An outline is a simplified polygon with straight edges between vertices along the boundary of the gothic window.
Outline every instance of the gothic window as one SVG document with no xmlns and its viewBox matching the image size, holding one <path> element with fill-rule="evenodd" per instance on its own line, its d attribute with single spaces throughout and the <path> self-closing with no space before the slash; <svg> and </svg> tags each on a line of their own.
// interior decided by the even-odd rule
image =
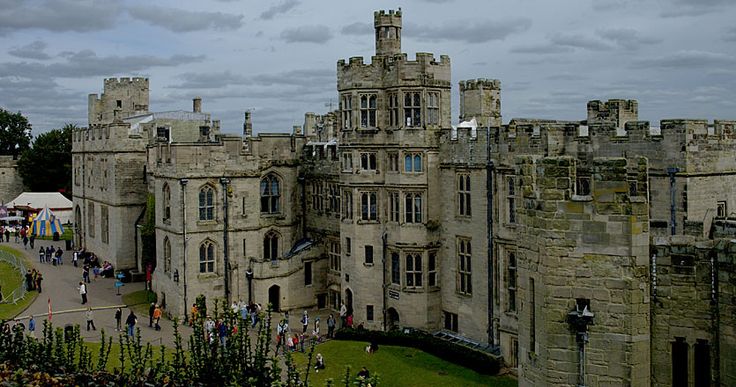
<svg viewBox="0 0 736 387">
<path fill-rule="evenodd" d="M 88 219 L 88 235 L 93 238 L 95 237 L 96 220 L 95 217 L 95 205 L 93 202 L 89 202 L 88 205 L 87 217 Z"/>
<path fill-rule="evenodd" d="M 399 192 L 388 192 L 389 204 L 389 220 L 393 222 L 400 222 L 399 216 L 400 210 L 400 199 Z"/>
<path fill-rule="evenodd" d="M 439 92 L 428 92 L 427 111 L 427 124 L 432 125 L 439 125 Z"/>
<path fill-rule="evenodd" d="M 279 255 L 279 235 L 274 231 L 269 231 L 265 236 L 263 242 L 263 255 L 265 260 L 269 260 L 274 261 L 278 259 Z"/>
<path fill-rule="evenodd" d="M 360 106 L 361 128 L 373 128 L 377 127 L 376 122 L 377 98 L 375 94 L 368 95 L 360 95 Z"/>
<path fill-rule="evenodd" d="M 361 220 L 370 220 L 374 221 L 377 220 L 377 192 L 362 192 L 361 195 Z"/>
<path fill-rule="evenodd" d="M 200 244 L 199 251 L 199 273 L 213 273 L 215 264 L 215 249 L 214 245 L 211 241 L 207 240 Z"/>
<path fill-rule="evenodd" d="M 361 165 L 360 163 L 361 170 L 368 171 L 374 171 L 377 169 L 376 158 L 376 154 L 374 153 L 365 152 L 360 154 L 360 159 Z"/>
<path fill-rule="evenodd" d="M 214 190 L 210 185 L 206 185 L 200 189 L 199 194 L 199 220 L 214 220 Z"/>
<path fill-rule="evenodd" d="M 320 181 L 316 181 L 311 184 L 312 186 L 312 207 L 314 211 L 321 212 L 323 211 L 323 183 Z"/>
<path fill-rule="evenodd" d="M 391 252 L 391 282 L 394 284 L 400 285 L 401 270 L 400 267 L 400 258 L 399 253 L 395 252 Z"/>
<path fill-rule="evenodd" d="M 422 275 L 422 257 L 420 253 L 411 253 L 406 255 L 405 264 L 405 275 L 406 279 L 405 286 L 409 288 L 421 288 L 423 280 Z"/>
<path fill-rule="evenodd" d="M 341 95 L 341 100 L 340 104 L 341 110 L 342 125 L 343 129 L 348 130 L 352 129 L 352 98 L 349 94 Z"/>
<path fill-rule="evenodd" d="M 400 125 L 399 106 L 399 98 L 397 93 L 392 93 L 388 95 L 389 119 L 389 126 L 395 128 Z"/>
<path fill-rule="evenodd" d="M 353 164 L 352 153 L 350 152 L 343 152 L 342 155 L 342 171 L 344 172 L 348 172 L 352 173 L 353 171 Z"/>
<path fill-rule="evenodd" d="M 330 264 L 330 271 L 341 272 L 341 250 L 340 241 L 334 240 L 330 242 L 329 258 Z"/>
<path fill-rule="evenodd" d="M 507 281 L 508 301 L 508 305 L 507 310 L 510 312 L 516 312 L 517 308 L 516 296 L 517 288 L 517 261 L 516 256 L 514 251 L 508 252 L 507 267 Z"/>
<path fill-rule="evenodd" d="M 340 204 L 341 201 L 339 187 L 337 183 L 329 183 L 328 186 L 327 199 L 328 197 L 328 204 L 326 212 L 327 214 L 332 215 L 332 214 L 339 215 L 341 205 Z"/>
<path fill-rule="evenodd" d="M 342 219 L 353 219 L 353 196 L 351 190 L 344 190 L 343 193 L 343 210 Z"/>
<path fill-rule="evenodd" d="M 422 123 L 421 120 L 421 92 L 408 92 L 404 94 L 404 123 L 406 127 L 420 127 Z"/>
<path fill-rule="evenodd" d="M 164 257 L 163 268 L 165 273 L 169 273 L 171 270 L 171 245 L 168 237 L 164 237 L 163 248 L 163 253 Z"/>
<path fill-rule="evenodd" d="M 471 208 L 471 183 L 469 174 L 459 174 L 457 180 L 458 215 L 463 216 L 471 216 L 472 213 Z"/>
<path fill-rule="evenodd" d="M 404 164 L 405 168 L 405 173 L 419 173 L 423 171 L 422 162 L 422 153 L 405 153 L 405 160 Z"/>
<path fill-rule="evenodd" d="M 271 174 L 263 178 L 260 183 L 261 214 L 275 214 L 280 213 L 280 182 L 277 176 Z"/>
<path fill-rule="evenodd" d="M 398 152 L 390 152 L 387 154 L 388 164 L 388 168 L 387 168 L 389 172 L 398 172 L 399 170 L 399 161 L 398 163 L 399 157 Z"/>
<path fill-rule="evenodd" d="M 101 215 L 101 241 L 104 243 L 109 243 L 109 225 L 108 206 L 104 205 L 100 205 Z"/>
<path fill-rule="evenodd" d="M 163 221 L 166 222 L 170 221 L 171 210 L 170 207 L 170 200 L 171 198 L 169 185 L 165 183 L 164 184 L 162 189 L 163 205 Z"/>
<path fill-rule="evenodd" d="M 428 286 L 433 287 L 438 285 L 437 278 L 437 256 L 436 252 L 432 251 L 433 252 L 429 252 L 428 259 Z"/>
<path fill-rule="evenodd" d="M 507 182 L 507 186 L 508 218 L 508 223 L 512 224 L 516 224 L 516 213 L 515 190 L 515 181 L 514 177 L 508 177 Z"/>
<path fill-rule="evenodd" d="M 472 294 L 472 278 L 471 276 L 472 272 L 471 261 L 472 257 L 471 240 L 463 238 L 458 238 L 457 243 L 458 269 L 458 279 L 457 288 L 460 293 L 468 295 Z"/>
<path fill-rule="evenodd" d="M 410 193 L 405 195 L 405 223 L 422 223 L 422 193 Z"/>
</svg>

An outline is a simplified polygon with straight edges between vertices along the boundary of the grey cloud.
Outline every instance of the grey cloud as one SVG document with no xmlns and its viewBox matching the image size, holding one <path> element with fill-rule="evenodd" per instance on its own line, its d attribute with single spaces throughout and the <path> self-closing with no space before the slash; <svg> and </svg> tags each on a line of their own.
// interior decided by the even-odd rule
<svg viewBox="0 0 736 387">
<path fill-rule="evenodd" d="M 726 7 L 733 6 L 734 2 L 730 0 L 674 0 L 672 5 L 668 5 L 661 13 L 661 16 L 666 18 L 671 17 L 692 17 L 714 12 L 721 10 Z"/>
<path fill-rule="evenodd" d="M 264 85 L 272 85 L 276 84 L 283 85 L 291 85 L 312 86 L 319 87 L 321 84 L 333 90 L 336 83 L 336 76 L 334 70 L 320 69 L 302 69 L 279 73 L 269 74 L 262 74 L 254 76 L 251 81 L 255 84 Z"/>
<path fill-rule="evenodd" d="M 288 43 L 304 42 L 311 43 L 324 43 L 328 41 L 332 38 L 332 34 L 328 27 L 323 25 L 313 25 L 311 26 L 302 26 L 290 29 L 287 29 L 281 32 L 281 38 Z"/>
<path fill-rule="evenodd" d="M 531 26 L 532 23 L 530 19 L 513 19 L 515 20 L 493 21 L 486 20 L 480 21 L 459 21 L 448 23 L 441 25 L 407 25 L 404 29 L 404 36 L 411 37 L 421 40 L 438 41 L 444 40 L 453 41 L 461 41 L 469 43 L 482 43 L 494 40 L 502 40 L 510 35 L 527 31 Z"/>
<path fill-rule="evenodd" d="M 295 0 L 287 0 L 283 2 L 270 7 L 260 15 L 262 19 L 269 20 L 273 19 L 276 15 L 285 13 L 299 5 L 299 1 Z"/>
<path fill-rule="evenodd" d="M 549 41 L 556 45 L 567 47 L 577 48 L 595 51 L 605 51 L 614 48 L 606 42 L 580 34 L 557 34 L 550 36 Z"/>
<path fill-rule="evenodd" d="M 736 58 L 732 56 L 721 53 L 710 52 L 706 51 L 688 50 L 683 50 L 675 53 L 657 58 L 644 59 L 634 62 L 633 67 L 638 68 L 668 68 L 672 69 L 683 68 L 702 68 L 707 67 L 730 66 L 736 65 Z"/>
<path fill-rule="evenodd" d="M 27 45 L 19 47 L 15 47 L 8 51 L 9 54 L 16 57 L 28 59 L 46 60 L 52 58 L 48 55 L 44 51 L 47 46 L 46 42 L 39 41 L 35 41 Z"/>
<path fill-rule="evenodd" d="M 284 86 L 303 87 L 307 93 L 309 89 L 320 90 L 334 90 L 335 79 L 336 75 L 333 70 L 321 69 L 300 69 L 284 72 L 259 74 L 249 77 L 231 73 L 230 71 L 201 73 L 183 73 L 177 77 L 183 79 L 183 83 L 168 87 L 178 89 L 217 89 L 229 86 L 270 86 L 277 85 Z M 263 96 L 285 98 L 282 89 L 276 90 L 268 88 Z M 251 95 L 258 90 L 238 91 L 244 95 Z"/>
<path fill-rule="evenodd" d="M 360 22 L 357 22 L 341 27 L 341 33 L 345 35 L 372 35 L 374 32 L 374 27 L 372 24 Z"/>
<path fill-rule="evenodd" d="M 55 0 L 32 4 L 15 1 L 8 1 L 3 4 L 3 10 L 0 14 L 0 34 L 6 34 L 13 31 L 24 29 L 31 29 L 35 28 L 57 32 L 71 31 L 78 32 L 98 31 L 112 28 L 115 24 L 119 13 L 117 3 L 112 1 L 89 1 Z"/>
<path fill-rule="evenodd" d="M 134 18 L 138 19 L 152 25 L 164 28 L 174 32 L 188 32 L 208 29 L 225 30 L 236 30 L 242 26 L 243 15 L 239 15 L 227 14 L 219 12 L 195 12 L 178 9 L 153 6 L 132 6 L 127 9 L 128 13 Z"/>
<path fill-rule="evenodd" d="M 593 3 L 593 9 L 600 11 L 609 11 L 624 8 L 631 4 L 637 0 L 594 0 Z"/>
<path fill-rule="evenodd" d="M 628 50 L 635 50 L 644 45 L 656 44 L 662 41 L 660 39 L 641 36 L 637 30 L 626 28 L 619 28 L 617 29 L 604 29 L 596 31 L 597 35 L 604 39 L 614 42 L 621 47 Z"/>
<path fill-rule="evenodd" d="M 541 44 L 539 45 L 530 45 L 518 46 L 511 49 L 510 52 L 514 53 L 527 54 L 555 54 L 566 53 L 574 50 L 570 47 L 566 47 L 550 44 Z"/>
<path fill-rule="evenodd" d="M 194 89 L 204 89 L 225 87 L 229 85 L 238 85 L 247 83 L 247 78 L 237 74 L 234 74 L 229 71 L 223 72 L 213 72 L 191 73 L 183 73 L 177 77 L 184 80 L 184 82 L 178 85 L 168 86 L 171 88 Z"/>
<path fill-rule="evenodd" d="M 732 27 L 726 31 L 724 36 L 723 39 L 727 41 L 736 41 L 736 27 Z"/>
</svg>

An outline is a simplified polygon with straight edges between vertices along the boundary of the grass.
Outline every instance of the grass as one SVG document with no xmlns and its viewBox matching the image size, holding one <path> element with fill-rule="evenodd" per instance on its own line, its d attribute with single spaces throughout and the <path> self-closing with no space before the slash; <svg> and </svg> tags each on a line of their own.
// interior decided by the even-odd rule
<svg viewBox="0 0 736 387">
<path fill-rule="evenodd" d="M 148 316 L 149 307 L 151 302 L 156 302 L 156 294 L 152 292 L 145 290 L 141 290 L 133 292 L 122 295 L 122 302 L 126 305 L 133 309 L 137 315 L 142 316 Z"/>
<path fill-rule="evenodd" d="M 314 357 L 318 353 L 322 354 L 325 360 L 326 368 L 317 373 L 310 371 L 310 385 L 325 386 L 327 379 L 333 379 L 336 385 L 342 385 L 342 380 L 345 374 L 345 366 L 351 366 L 350 374 L 353 379 L 364 365 L 373 374 L 378 374 L 380 387 L 401 386 L 447 386 L 473 386 L 514 387 L 518 386 L 517 380 L 507 377 L 487 376 L 440 359 L 434 356 L 412 348 L 389 346 L 383 346 L 374 354 L 367 354 L 364 349 L 367 343 L 363 342 L 331 340 L 316 347 Z M 296 353 L 294 357 L 296 363 L 300 365 L 300 372 L 304 370 L 307 360 L 306 354 Z"/>
<path fill-rule="evenodd" d="M 24 279 L 17 269 L 8 263 L 4 261 L 0 263 L 0 282 L 4 295 L 8 295 L 19 286 L 23 285 Z M 12 319 L 28 307 L 35 299 L 38 295 L 37 291 L 26 292 L 26 294 L 23 299 L 19 300 L 16 304 L 8 304 L 4 303 L 0 304 L 0 320 Z M 19 252 L 12 248 L 5 246 L 0 246 L 0 250 L 7 252 L 23 259 L 26 267 L 31 268 L 30 262 Z"/>
</svg>

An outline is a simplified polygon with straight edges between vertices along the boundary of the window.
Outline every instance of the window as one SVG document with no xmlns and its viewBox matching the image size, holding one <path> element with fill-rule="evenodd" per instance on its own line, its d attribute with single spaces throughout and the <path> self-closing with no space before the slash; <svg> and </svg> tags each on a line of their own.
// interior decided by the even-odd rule
<svg viewBox="0 0 736 387">
<path fill-rule="evenodd" d="M 581 176 L 577 176 L 576 178 L 575 195 L 586 196 L 591 194 L 591 175 L 583 175 Z"/>
<path fill-rule="evenodd" d="M 170 220 L 171 213 L 170 204 L 170 190 L 169 185 L 165 183 L 163 186 L 162 190 L 163 202 L 163 221 L 165 222 L 169 222 Z"/>
<path fill-rule="evenodd" d="M 389 120 L 389 126 L 394 128 L 398 127 L 400 122 L 399 119 L 399 98 L 397 93 L 392 93 L 388 95 Z"/>
<path fill-rule="evenodd" d="M 373 221 L 377 220 L 377 192 L 362 192 L 361 195 L 361 219 Z"/>
<path fill-rule="evenodd" d="M 529 291 L 530 299 L 529 297 L 530 319 L 530 350 L 533 354 L 537 352 L 536 347 L 536 317 L 535 282 L 534 278 L 529 278 Z"/>
<path fill-rule="evenodd" d="M 337 183 L 328 183 L 328 205 L 326 211 L 327 214 L 332 215 L 332 214 L 339 215 L 341 206 L 341 201 L 339 187 Z"/>
<path fill-rule="evenodd" d="M 375 94 L 369 95 L 360 95 L 360 108 L 361 128 L 374 128 L 377 126 L 376 122 L 377 98 Z"/>
<path fill-rule="evenodd" d="M 342 167 L 342 171 L 345 172 L 351 172 L 352 174 L 353 168 L 353 162 L 352 153 L 350 152 L 343 152 L 342 155 L 341 161 Z"/>
<path fill-rule="evenodd" d="M 444 327 L 445 329 L 450 331 L 457 332 L 458 330 L 458 316 L 457 314 L 444 311 Z"/>
<path fill-rule="evenodd" d="M 507 310 L 510 312 L 516 312 L 517 308 L 516 304 L 517 276 L 517 262 L 515 252 L 511 251 L 508 252 L 507 267 L 507 279 L 508 301 L 508 306 Z"/>
<path fill-rule="evenodd" d="M 364 247 L 364 263 L 368 265 L 372 265 L 374 263 L 373 250 L 373 246 L 371 245 L 367 245 L 365 246 Z"/>
<path fill-rule="evenodd" d="M 719 201 L 718 200 L 717 205 L 716 217 L 721 218 L 726 218 L 728 214 L 727 211 L 727 205 L 725 201 Z"/>
<path fill-rule="evenodd" d="M 165 273 L 170 273 L 171 271 L 171 245 L 169 240 L 168 237 L 164 237 L 163 248 L 163 253 L 164 257 L 163 268 Z"/>
<path fill-rule="evenodd" d="M 305 262 L 304 265 L 304 286 L 308 286 L 312 285 L 312 262 Z"/>
<path fill-rule="evenodd" d="M 405 286 L 412 288 L 418 288 L 422 287 L 422 257 L 420 253 L 411 253 L 406 255 L 405 264 L 405 273 L 406 277 Z"/>
<path fill-rule="evenodd" d="M 417 127 L 421 126 L 421 94 L 418 92 L 409 92 L 404 94 L 404 122 L 406 127 Z"/>
<path fill-rule="evenodd" d="M 405 173 L 417 173 L 422 172 L 422 153 L 405 153 L 405 160 L 404 164 L 405 168 Z"/>
<path fill-rule="evenodd" d="M 274 261 L 278 259 L 279 255 L 279 251 L 278 247 L 279 241 L 279 235 L 274 231 L 270 231 L 264 236 L 263 247 L 263 255 L 265 260 L 269 260 Z"/>
<path fill-rule="evenodd" d="M 122 100 L 116 100 L 116 107 L 118 108 L 122 108 Z"/>
<path fill-rule="evenodd" d="M 242 242 L 242 245 L 243 257 L 247 257 L 247 239 L 244 238 Z"/>
<path fill-rule="evenodd" d="M 95 219 L 95 206 L 93 202 L 89 202 L 88 205 L 88 210 L 87 214 L 88 222 L 88 235 L 93 238 L 95 237 L 96 220 Z"/>
<path fill-rule="evenodd" d="M 688 345 L 684 337 L 676 337 L 674 342 L 672 342 L 672 387 L 685 387 L 689 385 L 688 380 L 688 370 L 689 366 L 688 359 Z M 711 385 L 709 383 L 705 385 Z"/>
<path fill-rule="evenodd" d="M 432 287 L 437 286 L 437 265 L 436 252 L 429 252 L 428 259 L 428 286 Z"/>
<path fill-rule="evenodd" d="M 200 245 L 199 252 L 199 259 L 200 267 L 199 269 L 200 273 L 213 273 L 214 271 L 215 258 L 214 253 L 214 244 L 210 241 L 205 241 Z"/>
<path fill-rule="evenodd" d="M 513 368 L 517 368 L 519 364 L 519 349 L 518 340 L 516 339 L 511 339 L 511 364 Z"/>
<path fill-rule="evenodd" d="M 157 140 L 160 142 L 169 142 L 170 140 L 170 128 L 166 127 L 157 127 L 157 132 L 156 130 L 157 136 Z"/>
<path fill-rule="evenodd" d="M 428 92 L 427 111 L 427 124 L 432 125 L 439 125 L 439 98 L 440 94 L 437 92 Z"/>
<path fill-rule="evenodd" d="M 710 346 L 707 340 L 697 339 L 694 348 L 694 372 L 695 386 L 711 386 L 711 375 Z"/>
<path fill-rule="evenodd" d="M 266 214 L 275 214 L 280 213 L 280 182 L 277 176 L 273 175 L 268 175 L 261 180 L 260 185 L 261 209 L 261 213 Z"/>
<path fill-rule="evenodd" d="M 330 270 L 337 272 L 341 271 L 341 248 L 339 241 L 334 241 L 334 240 L 330 242 L 329 258 L 330 264 Z"/>
<path fill-rule="evenodd" d="M 345 248 L 346 254 L 346 256 L 350 256 L 352 252 L 352 242 L 350 237 L 346 237 L 345 239 L 346 245 L 346 250 Z"/>
<path fill-rule="evenodd" d="M 514 177 L 508 177 L 507 182 L 507 190 L 508 196 L 507 194 L 508 208 L 508 221 L 511 225 L 516 223 L 516 216 L 515 193 L 515 184 L 514 186 L 515 181 Z"/>
<path fill-rule="evenodd" d="M 377 169 L 376 158 L 376 153 L 361 153 L 360 156 L 361 163 L 360 166 L 362 170 L 367 171 L 374 171 Z"/>
<path fill-rule="evenodd" d="M 389 202 L 389 220 L 393 222 L 399 222 L 399 215 L 400 211 L 399 207 L 400 203 L 400 197 L 398 192 L 388 192 Z"/>
<path fill-rule="evenodd" d="M 405 223 L 422 223 L 422 194 L 418 193 L 410 193 L 405 195 Z"/>
<path fill-rule="evenodd" d="M 458 174 L 457 185 L 458 209 L 458 215 L 463 216 L 471 216 L 472 212 L 471 207 L 471 183 L 469 174 Z"/>
<path fill-rule="evenodd" d="M 101 241 L 104 243 L 109 243 L 109 225 L 108 206 L 104 205 L 100 205 L 101 215 Z"/>
<path fill-rule="evenodd" d="M 312 186 L 312 207 L 314 211 L 321 212 L 323 211 L 323 183 L 320 181 L 316 181 L 311 184 Z"/>
<path fill-rule="evenodd" d="M 352 192 L 346 189 L 343 193 L 343 210 L 342 219 L 353 219 L 353 201 Z"/>
<path fill-rule="evenodd" d="M 214 189 L 210 186 L 206 185 L 200 189 L 199 194 L 199 220 L 214 220 Z"/>
<path fill-rule="evenodd" d="M 366 305 L 366 320 L 369 321 L 373 321 L 374 319 L 374 306 L 372 305 Z"/>
<path fill-rule="evenodd" d="M 348 130 L 352 129 L 352 97 L 347 94 L 342 96 L 341 95 L 341 100 L 340 104 L 341 108 L 341 114 L 343 129 Z"/>
<path fill-rule="evenodd" d="M 391 257 L 391 283 L 395 284 L 400 285 L 400 277 L 401 273 L 400 268 L 400 257 L 398 252 L 392 252 Z"/>
<path fill-rule="evenodd" d="M 460 293 L 469 295 L 472 294 L 472 279 L 471 275 L 472 271 L 471 262 L 472 252 L 470 239 L 458 238 L 457 242 L 458 256 L 458 290 Z"/>
<path fill-rule="evenodd" d="M 399 157 L 398 152 L 390 152 L 387 154 L 388 164 L 388 171 L 391 172 L 398 172 L 399 170 L 399 162 L 398 164 Z"/>
</svg>

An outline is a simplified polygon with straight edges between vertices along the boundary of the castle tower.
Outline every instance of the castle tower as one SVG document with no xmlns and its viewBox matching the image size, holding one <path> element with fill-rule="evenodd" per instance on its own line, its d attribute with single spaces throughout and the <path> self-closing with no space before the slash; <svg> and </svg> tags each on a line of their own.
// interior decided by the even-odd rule
<svg viewBox="0 0 736 387">
<path fill-rule="evenodd" d="M 389 56 L 396 55 L 401 53 L 401 30 L 402 26 L 401 11 L 400 9 L 397 11 L 389 10 L 387 14 L 384 10 L 374 12 L 374 23 L 375 33 L 376 53 L 377 56 Z"/>
<path fill-rule="evenodd" d="M 470 120 L 475 117 L 480 127 L 500 126 L 502 124 L 501 119 L 501 99 L 500 97 L 501 85 L 500 81 L 496 79 L 477 79 L 473 80 L 462 81 L 459 83 L 460 97 L 460 121 Z"/>
<path fill-rule="evenodd" d="M 137 77 L 131 78 L 109 78 L 104 80 L 104 91 L 102 95 L 90 94 L 88 101 L 88 121 L 90 125 L 110 123 L 115 120 L 120 120 L 127 117 L 147 113 L 149 108 L 149 82 L 148 78 Z"/>
</svg>

